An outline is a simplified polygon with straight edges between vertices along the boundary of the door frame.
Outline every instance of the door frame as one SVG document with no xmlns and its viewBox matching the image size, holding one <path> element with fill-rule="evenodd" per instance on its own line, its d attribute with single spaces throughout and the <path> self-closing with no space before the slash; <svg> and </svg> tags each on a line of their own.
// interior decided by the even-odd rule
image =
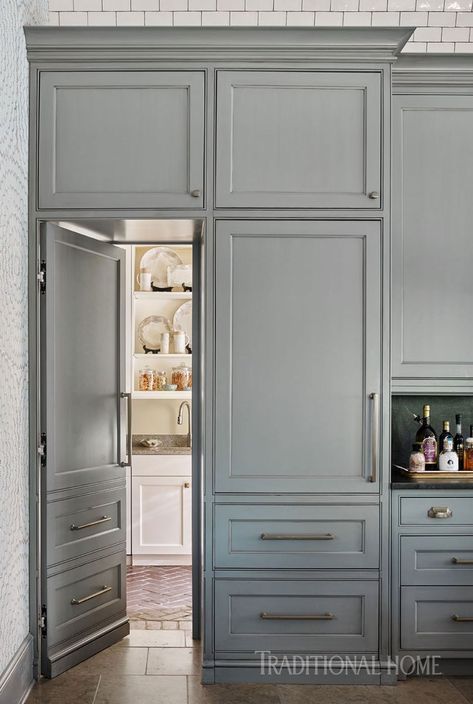
<svg viewBox="0 0 473 704">
<path fill-rule="evenodd" d="M 203 496 L 203 454 L 205 431 L 204 404 L 204 343 L 205 337 L 203 309 L 205 301 L 204 288 L 207 234 L 209 230 L 209 218 L 201 212 L 183 218 L 181 213 L 151 215 L 133 211 L 105 215 L 84 211 L 80 215 L 60 213 L 56 216 L 31 217 L 29 231 L 28 262 L 28 318 L 29 450 L 29 614 L 30 632 L 33 638 L 33 677 L 38 680 L 41 675 L 41 641 L 42 567 L 41 456 L 38 451 L 40 442 L 41 424 L 40 285 L 39 277 L 40 255 L 40 232 L 42 224 L 72 221 L 76 222 L 101 219 L 105 222 L 122 219 L 135 220 L 171 220 L 194 219 L 202 222 L 202 227 L 187 244 L 192 245 L 193 275 L 193 292 L 199 294 L 193 296 L 193 396 L 192 431 L 193 437 L 192 460 L 192 618 L 193 638 L 202 639 L 202 591 L 203 558 L 202 537 Z M 109 239 L 109 243 L 144 246 L 182 244 L 183 241 L 151 241 L 135 240 L 126 242 Z"/>
</svg>

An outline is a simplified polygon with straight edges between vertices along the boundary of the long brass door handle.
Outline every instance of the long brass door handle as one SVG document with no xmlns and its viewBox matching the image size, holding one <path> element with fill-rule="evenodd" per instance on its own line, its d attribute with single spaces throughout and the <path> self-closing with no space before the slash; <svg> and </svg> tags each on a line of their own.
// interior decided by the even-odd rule
<svg viewBox="0 0 473 704">
<path fill-rule="evenodd" d="M 329 612 L 324 613 L 320 614 L 275 614 L 268 612 L 260 612 L 260 618 L 264 620 L 296 620 L 300 621 L 305 620 L 333 620 L 335 617 L 335 615 Z"/>
<path fill-rule="evenodd" d="M 456 615 L 452 615 L 452 620 L 456 622 L 473 622 L 473 616 L 462 616 L 458 615 L 454 614 Z"/>
<path fill-rule="evenodd" d="M 334 535 L 329 533 L 323 534 L 291 534 L 263 533 L 259 536 L 261 540 L 328 540 L 332 540 L 336 537 Z"/>
<path fill-rule="evenodd" d="M 76 531 L 95 526 L 112 520 L 113 519 L 109 516 L 104 515 L 100 519 L 87 523 L 79 525 L 73 524 L 71 524 L 70 529 L 72 531 Z"/>
<path fill-rule="evenodd" d="M 91 600 L 111 591 L 113 587 L 104 585 L 102 589 L 90 595 L 77 599 L 75 597 L 71 599 L 71 605 L 79 605 Z"/>
<path fill-rule="evenodd" d="M 132 459 L 132 402 L 131 393 L 127 392 L 122 392 L 119 397 L 127 400 L 127 451 L 127 457 L 126 461 L 121 461 L 120 464 L 121 467 L 131 467 Z"/>
<path fill-rule="evenodd" d="M 368 480 L 373 483 L 377 481 L 378 473 L 378 463 L 379 441 L 379 393 L 371 393 L 369 397 L 371 401 L 371 473 Z"/>
<path fill-rule="evenodd" d="M 473 565 L 473 559 L 463 559 L 455 557 L 452 558 L 452 563 L 460 565 Z"/>
</svg>

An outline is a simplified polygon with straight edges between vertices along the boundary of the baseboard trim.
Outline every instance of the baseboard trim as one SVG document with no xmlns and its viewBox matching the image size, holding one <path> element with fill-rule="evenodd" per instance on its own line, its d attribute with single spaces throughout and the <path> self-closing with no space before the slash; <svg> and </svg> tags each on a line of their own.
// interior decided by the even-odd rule
<svg viewBox="0 0 473 704">
<path fill-rule="evenodd" d="M 23 704 L 26 700 L 33 684 L 33 638 L 30 633 L 25 639 L 5 670 L 0 676 L 0 704 Z"/>
</svg>

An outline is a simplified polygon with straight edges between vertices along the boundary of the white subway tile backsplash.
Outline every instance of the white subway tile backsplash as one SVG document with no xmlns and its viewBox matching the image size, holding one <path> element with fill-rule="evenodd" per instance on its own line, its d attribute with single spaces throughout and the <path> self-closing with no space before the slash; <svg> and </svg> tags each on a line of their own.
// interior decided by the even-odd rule
<svg viewBox="0 0 473 704">
<path fill-rule="evenodd" d="M 102 11 L 102 0 L 74 0 L 74 11 Z"/>
<path fill-rule="evenodd" d="M 240 10 L 241 11 L 245 10 L 245 0 L 217 0 L 217 9 L 223 11 L 229 11 L 233 10 L 236 11 Z M 230 17 L 229 20 L 230 23 Z"/>
<path fill-rule="evenodd" d="M 192 12 L 173 12 L 173 24 L 176 26 L 201 26 L 202 17 L 201 16 L 201 12 L 194 11 Z"/>
<path fill-rule="evenodd" d="M 428 42 L 437 42 L 441 41 L 442 28 L 438 27 L 422 27 L 415 30 L 413 37 L 413 41 Z"/>
<path fill-rule="evenodd" d="M 444 11 L 444 0 L 417 0 L 416 9 L 422 11 L 422 10 L 431 11 Z"/>
<path fill-rule="evenodd" d="M 246 0 L 246 11 L 272 11 L 273 9 L 274 0 Z"/>
<path fill-rule="evenodd" d="M 388 0 L 388 11 L 415 11 L 416 0 Z"/>
<path fill-rule="evenodd" d="M 159 0 L 131 0 L 131 9 L 134 11 L 159 11 Z"/>
<path fill-rule="evenodd" d="M 348 12 L 358 11 L 359 7 L 359 0 L 331 0 L 331 5 L 330 9 L 333 11 L 350 11 Z"/>
<path fill-rule="evenodd" d="M 457 20 L 456 22 L 457 26 L 462 27 L 473 27 L 473 13 L 465 13 L 461 12 L 457 14 Z"/>
<path fill-rule="evenodd" d="M 302 0 L 302 7 L 303 11 L 330 11 L 330 0 Z"/>
<path fill-rule="evenodd" d="M 59 24 L 62 26 L 87 26 L 87 12 L 69 11 L 64 12 L 59 12 Z"/>
<path fill-rule="evenodd" d="M 343 22 L 343 13 L 339 12 L 316 12 L 315 17 L 315 24 L 318 26 L 342 26 Z"/>
<path fill-rule="evenodd" d="M 442 41 L 449 42 L 468 42 L 469 40 L 470 30 L 466 27 L 457 27 L 453 28 L 447 27 L 442 29 Z"/>
<path fill-rule="evenodd" d="M 286 26 L 286 12 L 258 12 L 258 26 Z"/>
<path fill-rule="evenodd" d="M 211 12 L 204 11 L 202 14 L 202 26 L 229 26 L 229 12 L 221 12 L 217 11 L 215 12 Z"/>
<path fill-rule="evenodd" d="M 287 12 L 287 20 L 286 22 L 287 26 L 314 26 L 315 22 L 315 12 Z"/>
<path fill-rule="evenodd" d="M 59 25 L 59 13 L 57 12 L 49 12 L 48 15 L 48 24 L 51 26 L 55 26 Z"/>
<path fill-rule="evenodd" d="M 454 43 L 432 42 L 427 44 L 427 52 L 432 53 L 453 53 L 455 47 Z"/>
<path fill-rule="evenodd" d="M 88 26 L 116 26 L 116 16 L 115 12 L 89 12 L 88 15 Z"/>
<path fill-rule="evenodd" d="M 302 0 L 274 0 L 274 11 L 301 11 L 302 7 Z"/>
<path fill-rule="evenodd" d="M 258 13 L 246 11 L 247 12 L 230 12 L 230 24 L 233 26 L 257 26 L 258 22 Z"/>
<path fill-rule="evenodd" d="M 429 12 L 428 21 L 428 26 L 455 26 L 456 20 L 456 13 L 450 12 Z"/>
<path fill-rule="evenodd" d="M 345 12 L 343 18 L 343 26 L 371 26 L 371 12 Z"/>
<path fill-rule="evenodd" d="M 444 7 L 445 11 L 472 11 L 472 0 L 445 0 L 445 5 Z"/>
<path fill-rule="evenodd" d="M 427 49 L 427 45 L 426 43 L 418 42 L 414 42 L 410 41 L 408 43 L 404 49 L 404 53 L 425 53 Z"/>
<path fill-rule="evenodd" d="M 188 7 L 190 11 L 216 11 L 216 0 L 188 0 Z"/>
<path fill-rule="evenodd" d="M 473 41 L 470 41 L 470 43 L 456 43 L 455 46 L 455 52 L 462 53 L 472 53 L 473 51 Z"/>
<path fill-rule="evenodd" d="M 144 26 L 144 12 L 131 11 L 129 12 L 117 12 L 117 26 Z"/>
<path fill-rule="evenodd" d="M 130 11 L 130 0 L 102 0 L 103 6 L 103 11 Z"/>
<path fill-rule="evenodd" d="M 372 12 L 372 26 L 385 26 L 390 27 L 395 26 L 399 26 L 399 12 Z"/>
<path fill-rule="evenodd" d="M 400 26 L 409 26 L 413 27 L 422 26 L 426 26 L 428 18 L 428 13 L 424 11 L 420 12 L 400 12 Z"/>
<path fill-rule="evenodd" d="M 73 0 L 49 0 L 49 9 L 51 12 L 58 11 L 73 11 Z"/>
<path fill-rule="evenodd" d="M 172 12 L 164 11 L 158 12 L 145 12 L 145 26 L 172 26 L 173 22 L 173 16 Z"/>
<path fill-rule="evenodd" d="M 160 0 L 160 10 L 171 11 L 186 11 L 188 8 L 188 0 Z"/>
<path fill-rule="evenodd" d="M 363 11 L 379 11 L 379 12 L 387 10 L 387 0 L 360 0 L 360 10 Z"/>
</svg>

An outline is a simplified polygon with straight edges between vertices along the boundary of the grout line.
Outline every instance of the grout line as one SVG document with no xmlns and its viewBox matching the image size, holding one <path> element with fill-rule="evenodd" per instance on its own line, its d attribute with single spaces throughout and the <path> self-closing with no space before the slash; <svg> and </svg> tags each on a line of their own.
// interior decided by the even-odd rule
<svg viewBox="0 0 473 704">
<path fill-rule="evenodd" d="M 102 675 L 99 675 L 99 677 L 96 689 L 92 703 L 93 704 L 95 704 L 97 697 L 97 696 L 99 689 L 101 683 Z"/>
<path fill-rule="evenodd" d="M 447 676 L 447 678 L 446 678 L 450 685 L 454 688 L 456 692 L 460 694 L 460 695 L 465 701 L 466 702 L 470 703 L 470 701 L 456 685 L 454 679 L 455 678 L 451 679 Z"/>
</svg>

